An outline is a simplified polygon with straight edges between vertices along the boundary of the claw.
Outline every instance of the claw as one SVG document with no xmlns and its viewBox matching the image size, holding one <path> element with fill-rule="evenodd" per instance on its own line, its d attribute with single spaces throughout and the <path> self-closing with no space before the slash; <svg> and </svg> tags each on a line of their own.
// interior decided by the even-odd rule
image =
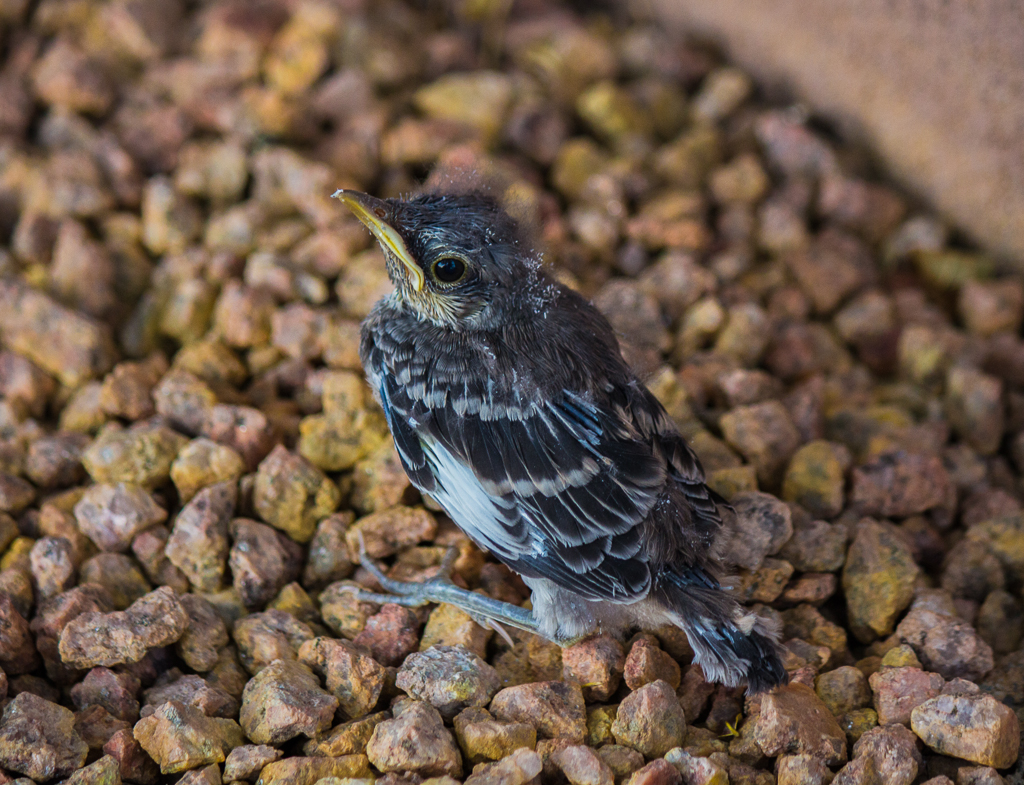
<svg viewBox="0 0 1024 785">
<path fill-rule="evenodd" d="M 486 627 L 492 630 L 496 633 L 507 643 L 510 648 L 514 648 L 515 644 L 509 633 L 504 628 L 501 624 L 492 619 L 486 619 Z"/>
</svg>

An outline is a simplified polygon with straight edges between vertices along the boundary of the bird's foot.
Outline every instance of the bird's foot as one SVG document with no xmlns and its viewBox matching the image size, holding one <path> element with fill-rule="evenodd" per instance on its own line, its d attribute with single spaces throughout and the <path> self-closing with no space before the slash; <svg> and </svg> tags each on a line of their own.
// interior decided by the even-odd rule
<svg viewBox="0 0 1024 785">
<path fill-rule="evenodd" d="M 458 549 L 452 546 L 443 557 L 436 576 L 423 582 L 399 581 L 387 577 L 361 547 L 360 563 L 376 580 L 388 594 L 372 592 L 348 587 L 359 599 L 379 604 L 392 603 L 415 608 L 431 603 L 447 603 L 464 611 L 485 628 L 493 629 L 511 646 L 513 642 L 502 624 L 538 635 L 538 626 L 531 612 L 523 608 L 457 586 L 450 577 L 459 554 Z"/>
</svg>

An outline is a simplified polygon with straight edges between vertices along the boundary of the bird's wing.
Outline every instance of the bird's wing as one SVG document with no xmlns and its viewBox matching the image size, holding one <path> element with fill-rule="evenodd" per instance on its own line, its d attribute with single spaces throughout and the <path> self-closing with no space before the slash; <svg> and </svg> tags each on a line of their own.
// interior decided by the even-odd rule
<svg viewBox="0 0 1024 785">
<path fill-rule="evenodd" d="M 414 484 L 437 499 L 468 534 L 519 573 L 546 578 L 589 599 L 629 601 L 646 595 L 651 579 L 647 555 L 642 546 L 642 525 L 662 494 L 669 474 L 677 471 L 652 444 L 651 415 L 633 411 L 636 396 L 622 388 L 601 405 L 567 391 L 544 404 L 503 409 L 492 401 L 467 406 L 462 396 L 410 398 L 408 388 L 382 377 L 380 395 L 401 458 Z"/>
</svg>

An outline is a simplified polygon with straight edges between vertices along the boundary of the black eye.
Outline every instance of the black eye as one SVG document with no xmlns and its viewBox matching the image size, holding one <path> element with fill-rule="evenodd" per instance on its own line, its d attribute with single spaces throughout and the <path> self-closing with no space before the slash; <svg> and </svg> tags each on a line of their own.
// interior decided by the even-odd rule
<svg viewBox="0 0 1024 785">
<path fill-rule="evenodd" d="M 460 259 L 453 257 L 444 257 L 434 262 L 432 268 L 433 274 L 436 280 L 442 283 L 449 284 L 454 284 L 463 278 L 466 272 L 466 264 Z"/>
</svg>

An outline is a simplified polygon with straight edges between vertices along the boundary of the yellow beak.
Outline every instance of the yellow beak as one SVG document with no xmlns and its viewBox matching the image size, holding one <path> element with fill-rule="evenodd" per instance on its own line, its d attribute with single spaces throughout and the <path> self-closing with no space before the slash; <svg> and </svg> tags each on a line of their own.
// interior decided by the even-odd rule
<svg viewBox="0 0 1024 785">
<path fill-rule="evenodd" d="M 394 257 L 405 267 L 412 289 L 417 292 L 423 291 L 425 282 L 424 273 L 411 256 L 403 240 L 397 231 L 384 221 L 384 217 L 388 214 L 384 201 L 364 193 L 352 190 L 339 189 L 332 196 L 342 201 L 371 232 L 379 242 L 385 254 Z"/>
</svg>

